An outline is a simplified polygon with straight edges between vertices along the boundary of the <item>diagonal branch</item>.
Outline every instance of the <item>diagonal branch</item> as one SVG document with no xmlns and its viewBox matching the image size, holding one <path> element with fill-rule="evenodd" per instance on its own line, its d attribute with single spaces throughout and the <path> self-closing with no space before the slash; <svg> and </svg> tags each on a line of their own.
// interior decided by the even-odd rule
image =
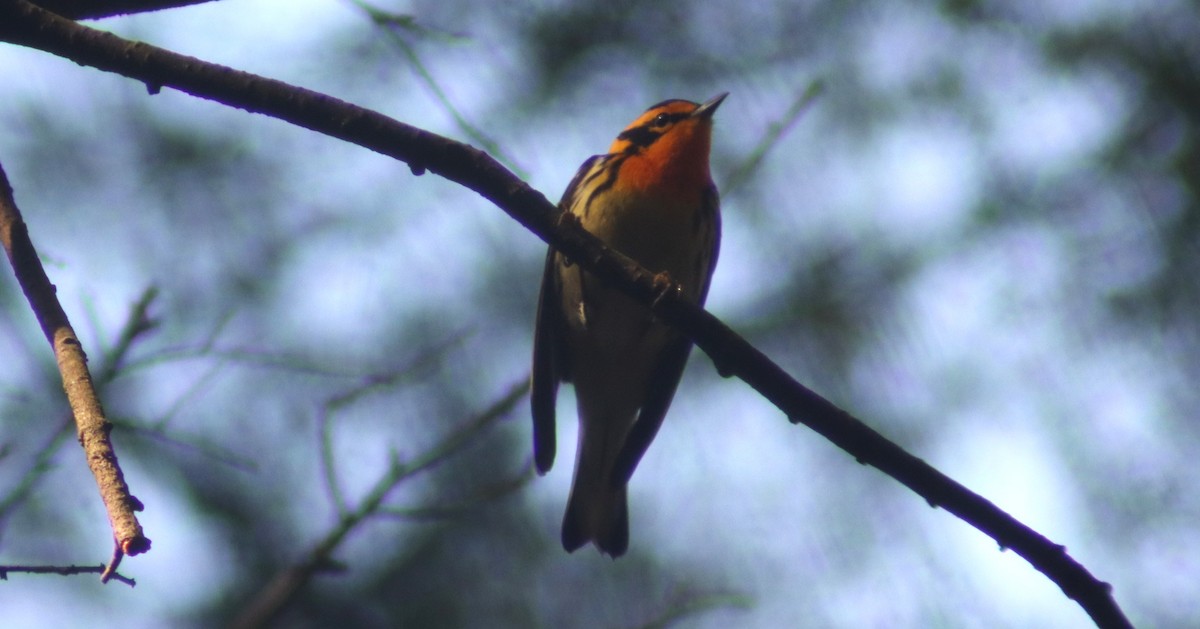
<svg viewBox="0 0 1200 629">
<path fill-rule="evenodd" d="M 214 0 L 35 0 L 36 4 L 50 11 L 71 19 L 89 19 L 104 18 L 127 14 L 155 11 L 208 2 Z"/>
<path fill-rule="evenodd" d="M 110 522 L 117 548 L 116 560 L 123 554 L 134 555 L 150 550 L 150 541 L 144 534 L 135 514 L 143 505 L 130 493 L 109 437 L 112 426 L 105 416 L 86 364 L 87 358 L 42 266 L 14 199 L 12 189 L 2 168 L 0 168 L 0 242 L 6 251 L 15 275 L 53 349 L 69 404 L 74 415 L 78 438 L 84 450 L 90 468 L 97 482 Z M 106 580 L 112 573 L 106 572 L 102 580 Z"/>
<path fill-rule="evenodd" d="M 527 379 L 513 386 L 489 407 L 479 413 L 414 460 L 405 463 L 395 460 L 353 510 L 345 510 L 343 505 L 335 504 L 339 517 L 333 528 L 311 548 L 304 559 L 276 574 L 229 625 L 235 628 L 248 628 L 265 626 L 292 601 L 301 588 L 320 572 L 334 570 L 337 565 L 333 555 L 345 539 L 369 518 L 390 514 L 384 507 L 385 499 L 404 481 L 419 473 L 438 465 L 457 453 L 479 435 L 483 430 L 510 412 L 528 391 L 529 383 Z M 509 487 L 516 488 L 518 484 L 510 482 Z"/>
<path fill-rule="evenodd" d="M 69 434 L 74 421 L 73 416 L 69 415 L 64 417 L 47 441 L 37 451 L 33 462 L 17 484 L 0 500 L 0 539 L 2 539 L 5 523 L 11 516 L 35 491 L 40 481 L 51 467 L 54 458 Z M 147 288 L 132 308 L 130 315 L 117 338 L 116 346 L 104 353 L 102 365 L 93 378 L 100 389 L 113 381 L 121 372 L 133 343 L 157 324 L 148 317 L 147 311 L 157 292 L 155 288 Z"/>
<path fill-rule="evenodd" d="M 652 308 L 660 319 L 685 333 L 729 375 L 737 375 L 782 410 L 794 422 L 803 423 L 839 446 L 863 463 L 878 468 L 922 496 L 933 506 L 941 506 L 994 539 L 1003 548 L 1011 549 L 1056 583 L 1102 627 L 1131 626 L 1112 597 L 1109 585 L 1098 580 L 1059 546 L 908 452 L 801 384 L 708 312 L 682 301 L 674 292 L 657 290 L 652 274 L 604 245 L 558 211 L 553 204 L 481 151 L 393 120 L 382 115 L 312 91 L 195 59 L 84 27 L 37 9 L 23 0 L 0 0 L 0 40 L 26 45 L 100 69 L 115 72 L 146 83 L 152 94 L 164 86 L 292 123 L 405 161 L 416 175 L 428 170 L 477 192 L 587 270 Z"/>
<path fill-rule="evenodd" d="M 782 118 L 772 124 L 758 144 L 750 153 L 727 177 L 721 187 L 721 196 L 728 198 L 737 189 L 749 180 L 761 164 L 768 153 L 809 109 L 815 101 L 825 90 L 825 83 L 820 79 L 815 79 L 808 84 L 804 90 L 794 101 Z"/>
</svg>

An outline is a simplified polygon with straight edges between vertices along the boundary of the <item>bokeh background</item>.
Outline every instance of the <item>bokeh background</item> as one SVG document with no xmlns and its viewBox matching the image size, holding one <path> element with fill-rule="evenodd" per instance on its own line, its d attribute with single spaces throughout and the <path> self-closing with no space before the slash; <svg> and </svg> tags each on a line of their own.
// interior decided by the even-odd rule
<svg viewBox="0 0 1200 629">
<path fill-rule="evenodd" d="M 1060 544 L 1104 581 L 1138 627 L 1200 626 L 1200 562 L 1200 335 L 1200 6 L 1190 1 L 720 2 L 377 0 L 374 9 L 405 19 L 384 24 L 349 0 L 228 0 L 93 23 L 120 35 L 331 94 L 489 151 L 555 200 L 577 167 L 652 102 L 733 93 L 717 115 L 713 167 L 723 198 L 725 237 L 708 307 L 811 387 Z M 13 574 L 0 587 L 5 626 L 210 626 L 230 622 L 278 572 L 303 559 L 338 523 L 337 501 L 356 507 L 396 459 L 413 462 L 525 379 L 544 244 L 483 199 L 435 176 L 415 177 L 405 165 L 283 123 L 98 71 L 40 52 L 0 43 L 0 157 L 51 277 L 104 383 L 103 398 L 118 427 L 113 436 L 154 548 L 121 566 L 137 588 L 80 577 Z M 631 482 L 632 551 L 615 563 L 588 548 L 567 556 L 557 543 L 574 448 L 573 397 L 561 399 L 559 463 L 548 476 L 523 483 L 530 455 L 527 401 L 474 436 L 462 451 L 388 493 L 385 514 L 353 528 L 333 554 L 338 566 L 307 584 L 279 621 L 285 626 L 694 627 L 1087 627 L 1085 613 L 1020 558 L 799 426 L 795 427 L 739 381 L 719 379 L 707 357 L 696 353 L 665 426 Z M 79 449 L 62 426 L 67 415 L 51 354 L 9 271 L 0 283 L 0 564 L 97 564 L 107 560 L 112 536 Z M 151 328 L 120 344 L 138 301 L 151 286 Z"/>
</svg>

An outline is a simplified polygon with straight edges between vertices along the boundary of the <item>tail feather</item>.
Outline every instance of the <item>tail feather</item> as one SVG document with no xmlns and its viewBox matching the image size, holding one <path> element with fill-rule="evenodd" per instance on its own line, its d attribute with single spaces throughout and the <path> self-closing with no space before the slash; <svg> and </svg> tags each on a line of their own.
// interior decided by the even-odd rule
<svg viewBox="0 0 1200 629">
<path fill-rule="evenodd" d="M 573 483 L 562 525 L 562 545 L 569 553 L 592 541 L 601 552 L 615 558 L 625 553 L 629 542 L 627 495 L 625 482 L 615 487 L 611 480 L 613 463 L 623 440 L 625 429 L 619 424 L 582 421 Z"/>
<path fill-rule="evenodd" d="M 577 482 L 570 495 L 562 527 L 562 543 L 565 550 L 573 552 L 590 541 L 602 552 L 615 558 L 624 554 L 628 548 L 629 534 L 626 487 L 613 488 L 597 482 L 584 489 Z"/>
</svg>

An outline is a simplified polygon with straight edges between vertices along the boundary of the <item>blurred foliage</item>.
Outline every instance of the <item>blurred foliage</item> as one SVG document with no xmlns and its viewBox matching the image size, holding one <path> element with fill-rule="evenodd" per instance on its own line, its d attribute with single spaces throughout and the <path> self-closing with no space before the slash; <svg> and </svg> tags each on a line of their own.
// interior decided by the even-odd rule
<svg viewBox="0 0 1200 629">
<path fill-rule="evenodd" d="M 710 307 L 801 379 L 952 475 L 1014 484 L 996 503 L 1021 507 L 1027 473 L 1058 509 L 1028 515 L 1101 577 L 1138 626 L 1200 625 L 1191 585 L 1200 577 L 1200 484 L 1191 464 L 1200 449 L 1200 334 L 1200 72 L 1200 9 L 1195 2 L 1124 3 L 854 2 L 653 3 L 638 0 L 511 3 L 378 1 L 322 7 L 335 18 L 300 29 L 265 28 L 255 53 L 222 51 L 251 27 L 207 43 L 181 35 L 259 19 L 272 9 L 224 2 L 102 23 L 116 32 L 325 91 L 443 134 L 496 143 L 550 197 L 641 108 L 664 98 L 734 93 L 718 117 L 713 163 L 719 185 L 736 181 L 723 198 L 726 235 Z M 158 326 L 138 337 L 103 396 L 120 426 L 113 435 L 155 549 L 122 566 L 140 585 L 125 595 L 78 580 L 47 586 L 13 575 L 0 589 L 81 614 L 199 626 L 225 623 L 338 522 L 319 464 L 325 445 L 353 503 L 386 471 L 392 456 L 414 460 L 525 377 L 542 244 L 481 200 L 450 184 L 310 133 L 168 91 L 150 98 L 141 85 L 0 44 L 0 76 L 24 90 L 0 102 L 0 156 L 52 277 L 92 357 L 105 356 L 147 285 L 161 290 L 149 313 Z M 318 574 L 280 618 L 282 626 L 921 626 L 1083 624 L 1083 614 L 1026 565 L 1003 572 L 1008 555 L 947 554 L 964 527 L 786 424 L 734 383 L 720 382 L 698 355 L 665 429 L 633 482 L 631 555 L 617 562 L 560 551 L 557 527 L 571 461 L 566 424 L 556 472 L 512 493 L 480 499 L 480 489 L 520 473 L 530 456 L 524 404 L 446 463 L 402 483 L 386 502 L 394 510 L 457 506 L 436 518 L 373 518 L 333 553 L 340 570 Z M 0 521 L 0 562 L 92 563 L 108 556 L 102 514 L 77 450 L 54 437 L 65 409 L 49 353 L 12 279 L 0 280 L 0 500 L 31 484 L 32 496 Z M 324 444 L 319 418 L 330 398 L 383 374 L 406 374 L 336 414 Z M 1016 595 L 977 575 L 994 570 Z"/>
</svg>

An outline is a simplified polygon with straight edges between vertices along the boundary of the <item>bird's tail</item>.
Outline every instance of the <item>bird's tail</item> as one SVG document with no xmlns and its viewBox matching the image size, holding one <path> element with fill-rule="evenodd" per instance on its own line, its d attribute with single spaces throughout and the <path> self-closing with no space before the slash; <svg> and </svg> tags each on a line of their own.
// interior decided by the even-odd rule
<svg viewBox="0 0 1200 629">
<path fill-rule="evenodd" d="M 589 422 L 581 422 L 581 431 L 573 484 L 563 521 L 562 543 L 567 552 L 572 552 L 590 541 L 602 552 L 615 558 L 625 553 L 628 547 L 629 532 L 626 491 L 625 485 L 614 486 L 611 480 L 612 466 L 624 436 L 624 430 L 613 430 L 611 426 L 591 424 L 595 432 L 589 431 Z"/>
</svg>

